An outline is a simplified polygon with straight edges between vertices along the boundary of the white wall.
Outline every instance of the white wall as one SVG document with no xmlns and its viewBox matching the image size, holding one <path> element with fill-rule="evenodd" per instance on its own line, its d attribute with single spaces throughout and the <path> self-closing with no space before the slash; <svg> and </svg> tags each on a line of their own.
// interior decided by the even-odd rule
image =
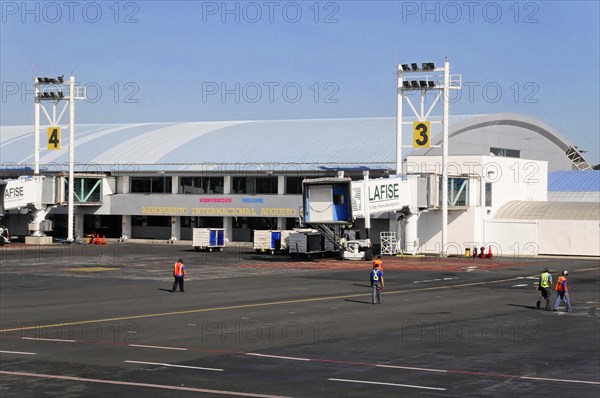
<svg viewBox="0 0 600 398">
<path fill-rule="evenodd" d="M 564 254 L 577 255 L 600 256 L 600 230 L 598 220 L 587 221 L 575 220 L 539 220 L 538 237 L 539 254 Z"/>
<path fill-rule="evenodd" d="M 517 258 L 539 254 L 538 235 L 538 223 L 534 220 L 489 220 L 484 223 L 484 238 L 486 243 L 493 246 L 495 255 L 510 256 Z"/>
<path fill-rule="evenodd" d="M 494 213 L 507 202 L 516 200 L 529 201 L 547 201 L 547 162 L 524 159 L 476 155 L 478 156 L 449 156 L 448 167 L 448 177 L 456 176 L 469 177 L 469 206 L 460 210 L 449 210 L 448 219 L 448 254 L 464 253 L 465 247 L 488 247 L 490 243 L 497 242 L 497 246 L 502 252 L 515 253 L 511 247 L 519 252 L 529 253 L 531 248 L 516 247 L 514 239 L 510 244 L 505 241 L 520 235 L 513 227 L 485 226 L 486 222 L 493 220 Z M 420 214 L 418 224 L 418 233 L 422 253 L 439 253 L 441 246 L 441 212 L 439 208 Z M 412 173 L 442 171 L 441 156 L 408 156 L 407 161 L 407 172 Z M 485 207 L 485 183 L 492 183 L 492 206 Z M 511 232 L 504 231 L 507 227 Z"/>
</svg>

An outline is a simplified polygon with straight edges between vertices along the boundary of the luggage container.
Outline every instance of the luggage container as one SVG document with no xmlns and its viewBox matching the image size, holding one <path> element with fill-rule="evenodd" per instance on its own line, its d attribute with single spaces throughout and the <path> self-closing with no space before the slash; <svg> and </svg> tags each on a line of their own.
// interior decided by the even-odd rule
<svg viewBox="0 0 600 398">
<path fill-rule="evenodd" d="M 193 228 L 193 240 L 192 245 L 197 251 L 204 250 L 212 251 L 214 250 L 223 251 L 224 243 L 224 229 L 220 228 Z"/>
<path fill-rule="evenodd" d="M 254 243 L 253 248 L 258 252 L 269 252 L 272 254 L 282 249 L 282 231 L 278 230 L 254 230 Z"/>
<path fill-rule="evenodd" d="M 309 257 L 316 254 L 323 256 L 327 253 L 334 252 L 334 245 L 328 240 L 319 232 L 297 232 L 289 235 L 288 251 L 292 256 L 301 255 L 305 255 Z"/>
</svg>

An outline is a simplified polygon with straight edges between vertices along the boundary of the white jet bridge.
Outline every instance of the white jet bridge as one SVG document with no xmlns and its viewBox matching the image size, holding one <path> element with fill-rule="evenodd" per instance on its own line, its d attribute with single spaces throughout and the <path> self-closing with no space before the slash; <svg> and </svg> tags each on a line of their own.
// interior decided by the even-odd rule
<svg viewBox="0 0 600 398">
<path fill-rule="evenodd" d="M 303 180 L 303 216 L 305 224 L 320 231 L 340 252 L 342 259 L 372 259 L 372 253 L 370 235 L 370 218 L 374 215 L 391 212 L 398 213 L 405 223 L 405 250 L 412 251 L 417 238 L 416 223 L 416 216 L 421 210 L 433 208 L 438 201 L 438 183 L 435 175 L 417 175 L 399 176 L 390 178 L 368 179 L 368 172 L 364 172 L 365 179 L 361 181 L 353 181 L 348 177 L 309 179 Z M 365 218 L 366 239 L 355 239 L 345 232 L 354 224 L 356 218 Z"/>
</svg>

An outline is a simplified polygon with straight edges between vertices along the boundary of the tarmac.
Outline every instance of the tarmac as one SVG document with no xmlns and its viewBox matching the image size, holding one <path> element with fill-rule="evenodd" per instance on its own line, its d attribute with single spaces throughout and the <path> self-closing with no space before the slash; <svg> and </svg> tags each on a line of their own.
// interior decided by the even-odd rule
<svg viewBox="0 0 600 398">
<path fill-rule="evenodd" d="M 371 305 L 370 262 L 342 261 L 332 258 L 292 259 L 284 255 L 257 254 L 246 245 L 228 245 L 222 253 L 197 252 L 185 245 L 110 242 L 107 246 L 83 245 L 53 245 L 44 247 L 10 246 L 0 247 L 0 397 L 105 397 L 110 395 L 156 397 L 215 397 L 220 396 L 283 397 L 518 397 L 558 391 L 563 396 L 600 397 L 600 265 L 597 258 L 535 258 L 455 259 L 384 257 L 384 304 Z M 556 280 L 561 270 L 568 268 L 572 313 L 536 310 L 538 275 L 547 266 Z M 171 266 L 179 258 L 183 258 L 189 273 L 184 292 L 171 292 Z"/>
</svg>

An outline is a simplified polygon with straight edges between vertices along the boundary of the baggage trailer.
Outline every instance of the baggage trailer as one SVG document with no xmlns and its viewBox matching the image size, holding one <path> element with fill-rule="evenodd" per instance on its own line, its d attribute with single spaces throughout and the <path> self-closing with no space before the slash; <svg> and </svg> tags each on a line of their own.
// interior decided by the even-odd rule
<svg viewBox="0 0 600 398">
<path fill-rule="evenodd" d="M 310 258 L 311 255 L 319 254 L 324 257 L 325 253 L 330 253 L 335 251 L 333 244 L 320 233 L 315 231 L 316 232 L 297 232 L 289 235 L 288 251 L 293 257 L 299 255 L 305 255 Z"/>
<path fill-rule="evenodd" d="M 210 253 L 214 250 L 223 251 L 224 243 L 224 229 L 220 228 L 193 228 L 193 240 L 192 245 L 197 251 L 204 250 L 208 250 Z"/>
<path fill-rule="evenodd" d="M 282 251 L 282 231 L 278 230 L 254 230 L 254 241 L 253 248 L 258 252 L 269 252 L 273 254 L 277 251 Z"/>
</svg>

